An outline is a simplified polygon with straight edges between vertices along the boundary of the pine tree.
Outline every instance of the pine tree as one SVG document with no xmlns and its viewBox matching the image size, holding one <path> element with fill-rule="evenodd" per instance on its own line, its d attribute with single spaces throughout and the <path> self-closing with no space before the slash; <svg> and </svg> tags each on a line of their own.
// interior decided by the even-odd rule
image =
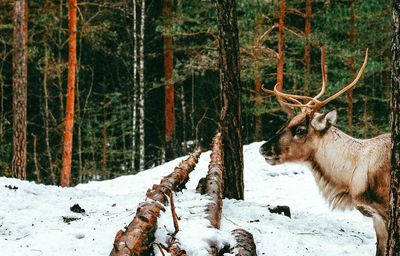
<svg viewBox="0 0 400 256">
<path fill-rule="evenodd" d="M 244 199 L 243 164 L 243 144 L 241 134 L 241 126 L 240 87 L 239 53 L 239 34 L 237 25 L 236 0 L 216 0 L 217 10 L 217 19 L 219 31 L 219 55 L 221 94 L 221 102 L 222 106 L 220 119 L 222 138 L 225 170 L 224 177 L 224 197 L 236 199 Z"/>
<path fill-rule="evenodd" d="M 174 90 L 173 57 L 173 48 L 172 25 L 172 0 L 164 0 L 163 3 L 164 26 L 165 28 L 163 38 L 164 36 L 164 67 L 165 89 L 165 139 L 166 149 L 165 149 L 167 161 L 171 160 L 175 158 L 174 142 L 175 124 L 174 97 Z"/>
<path fill-rule="evenodd" d="M 74 122 L 74 110 L 75 90 L 76 68 L 77 64 L 76 57 L 76 41 L 77 23 L 76 19 L 77 9 L 77 0 L 69 0 L 69 44 L 68 76 L 66 108 L 65 120 L 64 125 L 64 140 L 63 163 L 63 168 L 61 173 L 60 186 L 67 187 L 71 185 L 71 173 L 72 151 L 73 126 Z"/>
<path fill-rule="evenodd" d="M 13 41 L 13 116 L 13 149 L 12 172 L 13 176 L 17 178 L 24 179 L 26 178 L 26 162 L 27 112 L 27 64 L 28 58 L 27 60 L 28 21 L 27 23 L 28 15 L 28 3 L 24 0 L 18 0 L 14 2 L 14 16 L 13 20 L 14 24 Z"/>
<path fill-rule="evenodd" d="M 392 45 L 392 74 L 391 78 L 392 94 L 391 104 L 392 112 L 392 143 L 391 166 L 390 198 L 389 217 L 389 229 L 387 250 L 386 255 L 389 256 L 400 256 L 400 174 L 400 0 L 393 0 L 393 21 L 394 27 Z"/>
<path fill-rule="evenodd" d="M 139 111 L 140 115 L 139 124 L 139 170 L 142 171 L 145 169 L 145 129 L 144 125 L 145 119 L 145 105 L 144 70 L 144 45 L 145 37 L 144 39 L 145 33 L 145 0 L 141 0 L 141 21 L 140 26 L 139 49 L 139 66 L 138 70 L 139 74 Z"/>
</svg>

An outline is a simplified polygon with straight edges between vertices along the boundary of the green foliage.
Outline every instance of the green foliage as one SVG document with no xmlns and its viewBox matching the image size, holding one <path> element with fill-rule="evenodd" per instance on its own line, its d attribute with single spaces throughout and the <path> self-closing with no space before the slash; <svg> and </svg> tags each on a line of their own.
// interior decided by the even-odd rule
<svg viewBox="0 0 400 256">
<path fill-rule="evenodd" d="M 321 84 L 320 61 L 320 47 L 325 47 L 327 54 L 328 88 L 327 95 L 331 95 L 351 81 L 362 62 L 365 50 L 369 48 L 370 55 L 368 65 L 354 93 L 353 112 L 353 128 L 347 126 L 347 100 L 344 95 L 328 105 L 325 110 L 338 108 L 340 127 L 356 136 L 368 137 L 388 131 L 390 70 L 391 10 L 390 2 L 367 0 L 347 1 L 313 1 L 312 34 L 307 38 L 303 37 L 304 18 L 295 13 L 305 11 L 305 1 L 287 1 L 288 12 L 286 16 L 285 45 L 284 90 L 295 93 L 315 95 Z M 131 173 L 132 135 L 133 10 L 131 1 L 94 1 L 79 3 L 77 40 L 79 65 L 77 80 L 76 116 L 74 135 L 73 164 L 74 182 L 108 178 Z M 211 1 L 181 1 L 175 1 L 171 35 L 174 39 L 174 64 L 176 131 L 176 145 L 178 153 L 183 154 L 198 144 L 207 148 L 219 123 L 219 110 L 218 35 L 215 4 Z M 68 52 L 68 28 L 67 5 L 65 0 L 52 0 L 45 3 L 38 1 L 29 1 L 28 161 L 29 178 L 34 179 L 34 152 L 32 134 L 38 138 L 36 149 L 39 169 L 43 177 L 43 182 L 50 183 L 49 168 L 50 164 L 45 141 L 46 135 L 44 116 L 44 95 L 43 84 L 46 76 L 50 119 L 48 123 L 50 148 L 56 175 L 60 173 Z M 255 94 L 255 81 L 258 77 L 265 86 L 271 88 L 276 82 L 277 25 L 279 17 L 279 1 L 237 0 L 242 88 L 241 92 L 245 142 L 251 142 L 254 137 L 254 121 L 257 116 L 263 117 L 265 135 L 271 129 L 269 120 L 280 108 L 275 99 L 265 94 L 259 95 Z M 146 163 L 148 167 L 161 163 L 163 158 L 164 123 L 163 36 L 166 32 L 162 12 L 162 1 L 149 0 L 146 4 L 145 64 L 146 106 Z M 6 174 L 12 160 L 12 64 L 12 2 L 0 1 L 0 161 L 1 176 Z M 307 43 L 312 44 L 310 73 L 306 75 L 304 65 L 304 49 Z M 354 39 L 350 39 L 352 16 L 354 17 Z M 354 71 L 349 64 L 350 56 L 354 58 Z M 256 104 L 256 96 L 261 97 L 261 105 Z M 188 141 L 192 141 L 191 146 L 183 146 Z M 270 33 L 261 38 L 264 33 L 271 29 Z"/>
</svg>

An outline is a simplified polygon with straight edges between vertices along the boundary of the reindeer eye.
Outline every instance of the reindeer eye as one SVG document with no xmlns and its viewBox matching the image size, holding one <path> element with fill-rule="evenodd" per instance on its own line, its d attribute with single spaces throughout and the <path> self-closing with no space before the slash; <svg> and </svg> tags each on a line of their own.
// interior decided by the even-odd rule
<svg viewBox="0 0 400 256">
<path fill-rule="evenodd" d="M 307 134 L 307 130 L 306 127 L 302 126 L 301 126 L 297 128 L 295 134 L 296 136 L 303 137 Z"/>
</svg>

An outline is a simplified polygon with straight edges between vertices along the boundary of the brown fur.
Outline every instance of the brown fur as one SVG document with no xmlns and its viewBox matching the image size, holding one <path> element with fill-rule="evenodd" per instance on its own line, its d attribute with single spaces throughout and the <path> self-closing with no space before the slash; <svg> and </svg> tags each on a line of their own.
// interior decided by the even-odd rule
<svg viewBox="0 0 400 256">
<path fill-rule="evenodd" d="M 390 134 L 386 134 L 370 139 L 362 140 L 351 137 L 332 125 L 336 119 L 336 111 L 325 115 L 317 113 L 312 117 L 302 114 L 295 116 L 284 130 L 273 139 L 264 144 L 260 150 L 269 164 L 278 164 L 288 162 L 302 162 L 307 164 L 311 169 L 320 190 L 333 209 L 357 209 L 365 216 L 372 217 L 377 237 L 377 256 L 383 256 L 386 248 L 388 210 L 389 198 L 390 164 L 390 148 L 391 143 Z M 307 133 L 303 135 L 305 129 Z"/>
</svg>

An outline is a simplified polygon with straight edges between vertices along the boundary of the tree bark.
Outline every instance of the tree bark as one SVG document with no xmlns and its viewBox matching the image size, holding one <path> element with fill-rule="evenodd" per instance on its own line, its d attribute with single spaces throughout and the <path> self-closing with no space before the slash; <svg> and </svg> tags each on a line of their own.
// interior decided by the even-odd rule
<svg viewBox="0 0 400 256">
<path fill-rule="evenodd" d="M 189 179 L 189 173 L 193 170 L 197 163 L 201 152 L 199 148 L 188 158 L 180 163 L 178 167 L 176 167 L 172 173 L 162 179 L 159 185 L 153 185 L 153 188 L 148 190 L 146 194 L 148 200 L 139 205 L 134 220 L 123 230 L 118 231 L 115 238 L 113 248 L 109 256 L 122 255 L 126 256 L 137 255 L 148 255 L 151 250 L 151 246 L 154 239 L 154 234 L 157 228 L 157 219 L 160 215 L 160 212 L 165 210 L 164 206 L 168 205 L 168 200 L 167 196 L 174 191 L 176 192 L 182 190 Z"/>
<path fill-rule="evenodd" d="M 43 80 L 44 102 L 44 115 L 43 119 L 45 127 L 45 134 L 46 152 L 49 163 L 49 169 L 51 182 L 54 186 L 56 182 L 56 180 L 54 170 L 53 161 L 50 144 L 49 122 L 50 118 L 50 114 L 48 102 L 49 101 L 48 84 L 47 80 L 48 74 L 49 65 L 48 62 L 49 56 L 49 52 L 48 45 L 45 45 L 44 49 L 45 53 L 44 60 L 44 70 Z"/>
<path fill-rule="evenodd" d="M 77 6 L 77 0 L 69 0 L 69 48 L 68 71 L 67 97 L 66 102 L 66 110 L 64 132 L 64 139 L 63 162 L 63 168 L 61 174 L 60 185 L 63 187 L 67 187 L 71 185 L 71 173 L 72 151 L 74 115 L 75 86 L 76 72 L 76 42 L 77 22 L 76 18 Z"/>
<path fill-rule="evenodd" d="M 309 77 L 310 75 L 311 61 L 311 44 L 309 40 L 310 40 L 311 30 L 312 10 L 312 0 L 306 0 L 305 21 L 305 30 L 304 34 L 305 38 L 307 41 L 305 46 L 304 55 L 304 61 L 305 67 L 304 65 L 305 73 L 305 81 L 304 88 L 308 88 L 309 86 L 310 81 Z"/>
<path fill-rule="evenodd" d="M 138 71 L 139 71 L 139 112 L 140 116 L 139 123 L 139 171 L 143 171 L 145 168 L 145 131 L 144 127 L 145 117 L 145 110 L 144 112 L 145 105 L 144 100 L 145 102 L 144 87 L 144 38 L 145 32 L 144 34 L 145 24 L 145 0 L 141 0 L 141 24 L 140 29 L 139 52 L 139 61 L 140 63 Z"/>
<path fill-rule="evenodd" d="M 137 91 L 138 93 L 137 86 L 137 47 L 138 49 L 137 40 L 137 19 L 136 0 L 132 0 L 133 8 L 133 66 L 132 89 L 133 93 L 132 108 L 132 145 L 131 168 L 133 173 L 135 173 L 136 148 L 136 140 L 137 118 Z"/>
<path fill-rule="evenodd" d="M 165 153 L 166 151 L 165 157 L 167 161 L 171 160 L 175 158 L 174 142 L 175 126 L 174 99 L 173 55 L 173 48 L 172 25 L 172 0 L 163 0 L 163 7 L 164 23 L 165 29 L 163 37 L 164 37 L 164 67 L 165 89 L 165 140 L 166 146 Z"/>
<path fill-rule="evenodd" d="M 387 250 L 386 255 L 389 256 L 400 256 L 400 174 L 400 22 L 399 18 L 400 12 L 400 0 L 393 0 L 393 24 L 392 55 L 392 74 L 391 78 L 392 94 L 391 104 L 392 110 L 392 134 L 391 169 L 390 196 L 389 217 L 389 222 L 388 226 L 389 230 Z"/>
<path fill-rule="evenodd" d="M 255 105 L 256 109 L 260 108 L 261 104 L 262 104 L 261 89 L 262 85 L 261 78 L 260 61 L 259 56 L 261 52 L 261 42 L 258 42 L 262 33 L 262 24 L 263 20 L 261 16 L 256 19 L 256 25 L 255 34 L 253 42 L 254 46 L 253 56 L 254 62 L 254 66 L 255 88 Z M 255 140 L 257 141 L 262 140 L 262 117 L 260 114 L 256 114 L 255 117 Z"/>
<path fill-rule="evenodd" d="M 21 179 L 26 179 L 26 151 L 27 107 L 27 39 L 28 27 L 27 23 L 28 15 L 28 6 L 26 0 L 17 0 L 14 2 L 13 33 L 13 148 L 12 171 L 13 177 Z"/>
<path fill-rule="evenodd" d="M 207 209 L 207 217 L 213 227 L 219 229 L 221 220 L 221 212 L 223 203 L 222 198 L 224 187 L 224 183 L 223 174 L 225 170 L 223 161 L 224 157 L 223 147 L 221 133 L 218 133 L 213 140 L 212 151 L 210 157 L 210 163 L 205 183 L 205 193 L 210 197 L 212 201 L 208 204 Z"/>
<path fill-rule="evenodd" d="M 350 44 L 352 48 L 355 44 L 356 35 L 355 32 L 355 17 L 353 5 L 353 0 L 349 1 L 349 6 L 351 14 L 350 19 L 350 28 L 349 32 Z M 353 88 L 352 88 L 347 91 L 348 107 L 348 125 L 350 129 L 353 127 Z M 355 74 L 354 63 L 354 56 L 349 56 L 348 59 L 348 66 L 352 74 Z"/>
<path fill-rule="evenodd" d="M 256 250 L 256 244 L 255 246 L 253 235 L 247 231 L 243 229 L 236 229 L 231 232 L 235 238 L 235 239 L 237 243 L 234 248 L 231 249 L 231 251 L 235 251 L 236 252 L 235 256 L 255 256 L 257 255 Z"/>
<path fill-rule="evenodd" d="M 284 66 L 284 22 L 285 18 L 286 6 L 285 0 L 280 0 L 280 13 L 279 22 L 278 43 L 278 53 L 277 74 L 277 89 L 281 91 L 282 91 L 283 87 L 283 83 L 284 71 L 283 72 Z"/>
<path fill-rule="evenodd" d="M 220 119 L 224 156 L 225 171 L 224 176 L 224 197 L 236 199 L 244 199 L 243 166 L 243 147 L 241 133 L 241 128 L 242 122 L 241 118 L 240 95 L 240 75 L 238 55 L 239 53 L 239 46 L 236 7 L 236 1 L 232 0 L 216 0 L 217 12 L 217 20 L 219 32 L 219 59 L 220 73 L 221 95 L 221 110 Z"/>
</svg>

